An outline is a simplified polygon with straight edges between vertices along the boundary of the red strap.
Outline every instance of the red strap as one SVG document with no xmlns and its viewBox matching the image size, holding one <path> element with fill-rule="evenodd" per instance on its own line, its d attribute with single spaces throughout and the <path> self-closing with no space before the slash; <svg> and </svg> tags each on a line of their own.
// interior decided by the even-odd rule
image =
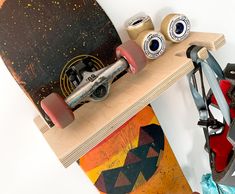
<svg viewBox="0 0 235 194">
<path fill-rule="evenodd" d="M 214 161 L 215 163 L 215 168 L 217 172 L 221 172 L 225 169 L 229 162 L 231 152 L 233 151 L 233 147 L 231 143 L 227 140 L 227 135 L 229 128 L 228 124 L 227 126 L 226 124 L 222 133 L 217 135 L 211 135 L 209 138 L 210 143 L 210 147 L 213 152 L 215 155 Z M 231 102 L 231 100 L 228 96 L 228 92 L 231 87 L 232 87 L 231 83 L 227 80 L 221 80 L 220 83 L 220 87 L 225 97 L 228 104 L 232 103 Z M 215 98 L 213 94 L 211 97 L 211 104 L 218 106 L 216 99 Z M 235 109 L 231 108 L 230 109 L 230 114 L 233 120 L 235 117 Z"/>
</svg>

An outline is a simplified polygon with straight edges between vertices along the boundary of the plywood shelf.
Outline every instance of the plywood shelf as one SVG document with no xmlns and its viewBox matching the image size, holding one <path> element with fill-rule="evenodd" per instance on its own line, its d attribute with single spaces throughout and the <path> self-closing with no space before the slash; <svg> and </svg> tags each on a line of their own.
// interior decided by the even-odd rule
<svg viewBox="0 0 235 194">
<path fill-rule="evenodd" d="M 136 75 L 127 74 L 117 81 L 112 85 L 109 97 L 105 101 L 96 103 L 92 102 L 86 104 L 74 112 L 76 118 L 74 122 L 65 129 L 59 129 L 55 127 L 49 128 L 39 116 L 35 120 L 36 124 L 51 147 L 59 159 L 66 168 L 76 161 L 99 143 L 148 104 L 149 104 L 178 80 L 193 69 L 193 64 L 191 60 L 186 57 L 185 53 L 188 47 L 194 44 L 207 47 L 210 50 L 216 50 L 225 44 L 225 39 L 223 34 L 208 33 L 192 32 L 189 38 L 179 44 L 170 44 L 165 54 L 155 61 L 149 61 L 148 65 L 143 71 Z"/>
</svg>

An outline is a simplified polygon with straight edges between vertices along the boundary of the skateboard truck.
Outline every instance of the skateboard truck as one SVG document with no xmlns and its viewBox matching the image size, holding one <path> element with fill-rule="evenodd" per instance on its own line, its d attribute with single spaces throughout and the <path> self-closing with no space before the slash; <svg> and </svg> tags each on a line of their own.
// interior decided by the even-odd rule
<svg viewBox="0 0 235 194">
<path fill-rule="evenodd" d="M 59 94 L 53 93 L 48 96 L 41 101 L 41 106 L 44 111 L 54 124 L 59 128 L 64 128 L 70 124 L 74 119 L 74 115 L 72 110 L 79 104 L 86 101 L 99 101 L 103 100 L 108 96 L 111 84 L 116 76 L 123 72 L 127 70 L 131 73 L 135 74 L 140 71 L 144 68 L 147 62 L 146 58 L 143 52 L 139 46 L 134 41 L 130 40 L 116 48 L 116 53 L 118 60 L 114 63 L 104 68 L 97 71 L 91 72 L 86 71 L 84 65 L 86 64 L 81 64 L 81 68 L 73 67 L 67 71 L 67 75 L 70 75 L 69 79 L 70 79 L 75 87 L 74 91 L 64 100 Z"/>
<path fill-rule="evenodd" d="M 76 63 L 72 66 L 66 70 L 66 74 L 70 82 L 71 83 L 72 83 L 75 88 L 79 86 L 83 79 L 83 75 L 82 75 L 85 71 L 89 72 L 93 72 L 96 71 L 96 70 L 92 61 L 86 58 Z"/>
<path fill-rule="evenodd" d="M 105 99 L 108 96 L 111 84 L 114 78 L 118 75 L 124 71 L 128 69 L 129 65 L 125 59 L 123 57 L 113 64 L 94 72 L 83 71 L 79 77 L 82 78 L 80 83 L 79 84 L 72 93 L 65 100 L 69 107 L 73 109 L 74 108 L 79 104 L 85 101 L 101 101 Z"/>
</svg>

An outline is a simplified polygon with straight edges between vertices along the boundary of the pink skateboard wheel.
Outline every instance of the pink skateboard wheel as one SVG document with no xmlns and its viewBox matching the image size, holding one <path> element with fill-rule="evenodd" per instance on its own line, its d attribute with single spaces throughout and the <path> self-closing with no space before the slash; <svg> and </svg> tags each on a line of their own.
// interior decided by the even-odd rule
<svg viewBox="0 0 235 194">
<path fill-rule="evenodd" d="M 68 106 L 65 102 L 63 98 L 59 95 L 55 93 L 53 93 L 51 94 L 41 101 L 41 107 L 45 112 L 47 115 L 55 125 L 56 127 L 60 128 L 64 128 L 70 124 L 74 120 L 74 116 L 73 112 Z"/>
<path fill-rule="evenodd" d="M 117 47 L 116 52 L 117 58 L 119 59 L 122 57 L 126 59 L 130 67 L 130 72 L 134 74 L 135 74 L 142 70 L 145 66 L 147 62 L 147 60 L 144 53 L 141 48 L 135 41 L 130 40 Z"/>
</svg>

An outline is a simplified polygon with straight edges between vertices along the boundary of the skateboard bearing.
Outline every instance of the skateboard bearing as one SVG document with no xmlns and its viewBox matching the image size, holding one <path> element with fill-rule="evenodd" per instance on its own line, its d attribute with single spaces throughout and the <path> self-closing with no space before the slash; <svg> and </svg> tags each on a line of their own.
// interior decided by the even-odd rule
<svg viewBox="0 0 235 194">
<path fill-rule="evenodd" d="M 159 32 L 153 31 L 145 31 L 141 33 L 136 40 L 136 41 L 141 47 L 145 54 L 148 59 L 155 59 L 162 55 L 165 51 L 166 47 L 165 39 L 163 35 Z"/>
<path fill-rule="evenodd" d="M 180 14 L 168 14 L 163 20 L 161 24 L 161 31 L 164 35 L 167 40 L 177 43 L 182 41 L 188 37 L 190 32 L 191 27 L 189 19 L 184 15 Z"/>
</svg>

